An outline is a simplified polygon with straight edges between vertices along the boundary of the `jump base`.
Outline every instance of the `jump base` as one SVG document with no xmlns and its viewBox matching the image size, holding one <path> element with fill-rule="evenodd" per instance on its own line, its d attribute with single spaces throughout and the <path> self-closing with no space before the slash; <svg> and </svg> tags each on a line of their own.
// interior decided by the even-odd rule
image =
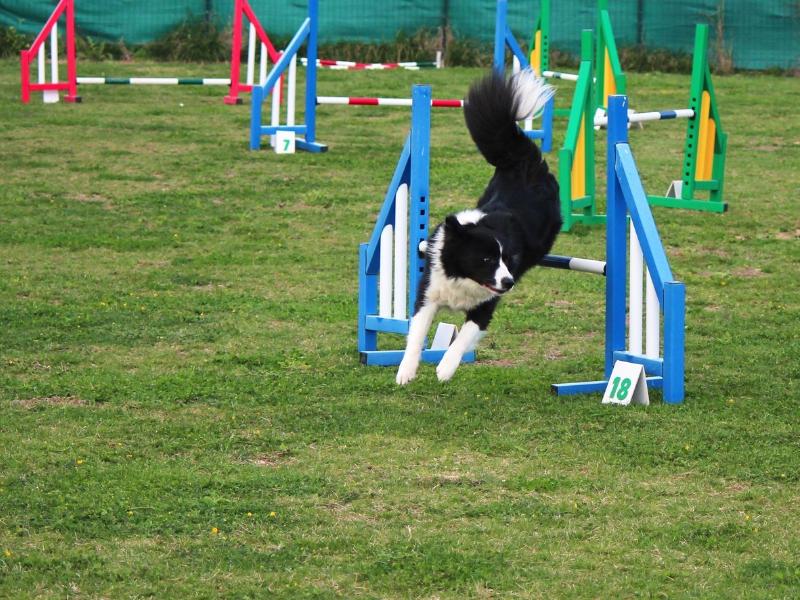
<svg viewBox="0 0 800 600">
<path fill-rule="evenodd" d="M 564 396 L 577 395 L 591 393 L 603 393 L 607 387 L 609 381 L 605 380 L 597 381 L 569 383 L 551 384 L 551 392 L 557 396 Z M 653 389 L 663 389 L 663 377 L 648 377 L 646 379 L 648 388 Z"/>
<path fill-rule="evenodd" d="M 362 365 L 369 366 L 395 366 L 400 364 L 405 352 L 401 350 L 394 351 L 388 350 L 380 351 L 364 351 L 360 352 L 360 361 Z M 439 363 L 443 357 L 446 351 L 445 349 L 438 350 L 428 349 L 422 352 L 421 359 L 423 362 L 434 363 Z M 462 362 L 470 363 L 475 361 L 475 352 L 471 351 L 462 357 Z"/>
</svg>

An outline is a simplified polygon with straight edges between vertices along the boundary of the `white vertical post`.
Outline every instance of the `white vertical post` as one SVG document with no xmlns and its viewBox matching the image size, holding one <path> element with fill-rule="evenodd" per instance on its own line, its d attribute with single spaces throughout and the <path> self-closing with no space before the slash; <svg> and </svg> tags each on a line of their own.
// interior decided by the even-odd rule
<svg viewBox="0 0 800 600">
<path fill-rule="evenodd" d="M 45 83 L 45 53 L 44 42 L 39 48 L 38 55 L 38 83 L 41 84 Z"/>
<path fill-rule="evenodd" d="M 403 184 L 398 187 L 395 199 L 395 241 L 394 304 L 394 319 L 406 319 L 407 289 L 408 239 L 408 184 Z"/>
<path fill-rule="evenodd" d="M 37 80 L 39 84 L 45 84 L 45 53 L 44 42 L 39 46 L 38 57 L 38 78 Z M 43 94 L 43 102 L 48 102 L 48 95 L 46 91 Z"/>
<path fill-rule="evenodd" d="M 266 45 L 261 43 L 260 63 L 259 84 L 262 85 L 265 83 L 267 76 L 268 55 Z"/>
<path fill-rule="evenodd" d="M 249 24 L 248 43 L 248 55 L 246 81 L 247 85 L 253 86 L 254 81 L 254 69 L 256 45 L 256 31 L 255 26 L 252 22 Z"/>
<path fill-rule="evenodd" d="M 295 124 L 295 101 L 296 81 L 297 59 L 296 53 L 292 58 L 289 67 L 289 78 L 287 90 L 287 125 L 292 126 Z"/>
<path fill-rule="evenodd" d="M 382 232 L 380 240 L 380 262 L 379 293 L 379 316 L 385 318 L 390 318 L 392 315 L 392 278 L 393 256 L 392 254 L 394 241 L 393 238 L 393 229 L 392 225 L 386 225 Z"/>
<path fill-rule="evenodd" d="M 630 226 L 630 274 L 629 305 L 629 336 L 628 349 L 630 353 L 641 355 L 643 346 L 642 340 L 643 312 L 643 256 L 640 244 L 632 220 Z"/>
<path fill-rule="evenodd" d="M 51 75 L 54 68 L 56 71 L 56 80 L 58 67 L 57 60 L 57 24 L 54 24 L 50 32 L 51 58 Z M 46 82 L 46 76 L 45 71 L 46 67 L 45 52 L 45 43 L 43 42 L 39 48 L 38 57 L 38 82 L 42 84 Z M 59 94 L 58 90 L 43 90 L 43 103 L 54 103 L 59 101 Z M 55 61 L 52 60 L 55 53 Z"/>
<path fill-rule="evenodd" d="M 443 68 L 442 54 L 442 50 L 437 50 L 436 55 L 436 68 L 439 69 Z"/>
<path fill-rule="evenodd" d="M 51 76 L 51 83 L 58 83 L 58 39 L 57 37 L 58 33 L 57 24 L 54 24 L 51 30 L 50 40 Z"/>
<path fill-rule="evenodd" d="M 647 275 L 646 310 L 646 343 L 645 356 L 649 358 L 658 358 L 660 355 L 660 312 L 659 301 L 648 269 Z"/>
</svg>

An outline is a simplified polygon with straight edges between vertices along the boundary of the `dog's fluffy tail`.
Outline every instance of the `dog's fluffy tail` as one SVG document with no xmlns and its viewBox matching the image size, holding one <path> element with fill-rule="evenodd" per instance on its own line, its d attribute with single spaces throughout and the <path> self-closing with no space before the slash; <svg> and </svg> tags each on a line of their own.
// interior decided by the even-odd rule
<svg viewBox="0 0 800 600">
<path fill-rule="evenodd" d="M 528 68 L 519 72 L 508 80 L 501 74 L 493 70 L 486 76 L 472 85 L 467 93 L 464 110 L 467 127 L 477 147 L 489 163 L 498 168 L 508 168 L 523 160 L 530 159 L 532 153 L 539 157 L 539 152 L 535 145 L 517 126 L 518 121 L 538 116 L 554 92 L 554 88 L 538 77 Z"/>
</svg>

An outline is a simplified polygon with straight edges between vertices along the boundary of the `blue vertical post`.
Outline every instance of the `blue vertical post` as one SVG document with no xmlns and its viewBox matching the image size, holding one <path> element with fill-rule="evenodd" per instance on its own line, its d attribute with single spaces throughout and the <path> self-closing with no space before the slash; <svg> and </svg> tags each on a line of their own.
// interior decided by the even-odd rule
<svg viewBox="0 0 800 600">
<path fill-rule="evenodd" d="M 494 55 L 494 69 L 500 73 L 504 73 L 505 65 L 506 34 L 507 20 L 507 0 L 498 0 L 497 4 Z"/>
<path fill-rule="evenodd" d="M 361 243 L 359 249 L 359 290 L 358 313 L 358 347 L 360 351 L 373 351 L 377 349 L 377 331 L 366 329 L 366 315 L 377 314 L 377 284 L 378 276 L 367 274 L 367 255 L 369 244 Z"/>
<path fill-rule="evenodd" d="M 264 92 L 260 85 L 254 85 L 251 91 L 251 112 L 250 135 L 250 150 L 256 150 L 260 149 L 261 139 L 262 115 Z"/>
<path fill-rule="evenodd" d="M 328 146 L 315 141 L 316 129 L 317 77 L 317 68 L 316 64 L 318 43 L 318 25 L 319 19 L 318 0 L 308 0 L 308 23 L 307 46 L 307 58 L 305 102 L 305 139 L 296 139 L 296 148 L 312 152 L 327 152 Z"/>
<path fill-rule="evenodd" d="M 305 108 L 305 121 L 307 129 L 305 137 L 307 142 L 315 142 L 315 125 L 317 74 L 316 62 L 317 58 L 318 30 L 318 0 L 308 0 L 308 14 L 310 21 L 310 26 L 307 47 L 306 97 Z"/>
<path fill-rule="evenodd" d="M 664 327 L 663 386 L 663 398 L 665 403 L 682 403 L 684 396 L 685 329 L 685 284 L 676 280 L 664 283 L 663 298 Z"/>
<path fill-rule="evenodd" d="M 616 163 L 616 144 L 628 142 L 627 96 L 609 96 L 609 104 L 607 162 L 607 196 L 606 295 L 605 360 L 605 378 L 609 378 L 613 369 L 615 351 L 625 351 L 627 285 L 627 208 L 615 167 Z"/>
<path fill-rule="evenodd" d="M 409 250 L 408 263 L 409 275 L 408 280 L 409 314 L 413 313 L 413 308 L 419 284 L 424 268 L 424 259 L 419 257 L 419 243 L 428 239 L 429 203 L 430 143 L 431 103 L 431 87 L 427 85 L 413 85 L 412 90 L 412 114 L 410 160 L 411 166 L 411 179 L 409 205 Z"/>
<path fill-rule="evenodd" d="M 542 116 L 542 129 L 544 133 L 541 144 L 541 152 L 550 152 L 552 148 L 553 112 L 554 114 L 554 97 L 551 97 L 546 104 Z"/>
</svg>

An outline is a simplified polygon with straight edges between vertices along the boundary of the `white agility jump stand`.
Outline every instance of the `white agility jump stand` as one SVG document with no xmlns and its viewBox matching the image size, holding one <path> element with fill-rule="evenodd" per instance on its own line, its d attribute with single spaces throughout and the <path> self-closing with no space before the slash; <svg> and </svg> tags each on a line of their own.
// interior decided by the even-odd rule
<svg viewBox="0 0 800 600">
<path fill-rule="evenodd" d="M 605 380 L 577 383 L 554 384 L 551 389 L 559 396 L 604 391 L 615 364 L 620 361 L 641 365 L 648 376 L 647 387 L 662 388 L 665 403 L 680 403 L 684 397 L 684 322 L 685 285 L 674 280 L 627 141 L 627 96 L 611 96 L 608 161 L 608 208 L 606 261 L 548 255 L 539 265 L 606 275 Z M 397 365 L 402 359 L 404 350 L 377 350 L 378 333 L 408 334 L 410 312 L 424 268 L 424 259 L 418 250 L 428 237 L 430 136 L 430 87 L 413 86 L 412 126 L 369 242 L 360 245 L 359 285 L 358 349 L 364 365 Z M 455 326 L 442 324 L 430 348 L 423 351 L 422 359 L 429 362 L 440 361 L 455 334 Z M 627 279 L 628 247 L 628 211 L 631 223 L 630 284 Z M 626 317 L 628 284 L 630 288 L 630 329 L 626 345 Z M 463 360 L 474 361 L 472 351 Z"/>
</svg>

